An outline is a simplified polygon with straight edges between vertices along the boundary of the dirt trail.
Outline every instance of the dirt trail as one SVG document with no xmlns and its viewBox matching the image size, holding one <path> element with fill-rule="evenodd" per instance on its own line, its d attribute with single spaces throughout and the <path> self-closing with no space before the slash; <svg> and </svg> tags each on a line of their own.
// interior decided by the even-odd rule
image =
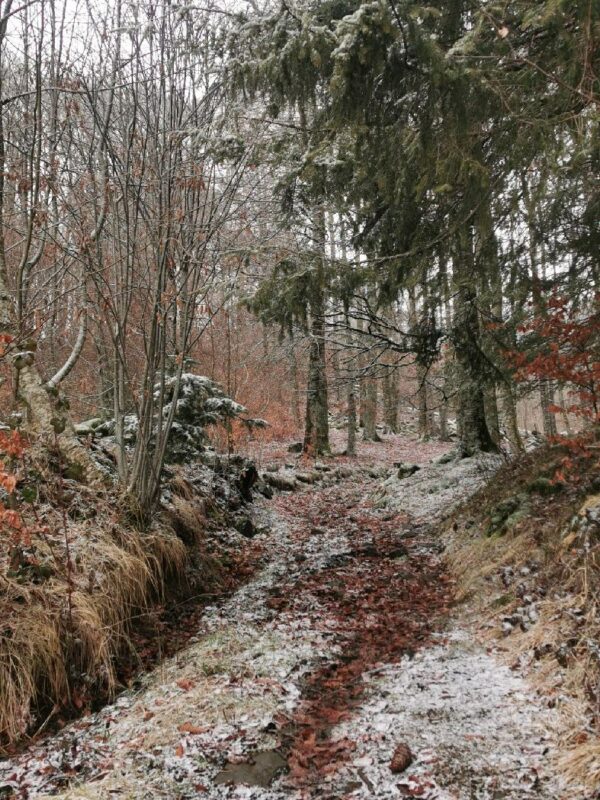
<svg viewBox="0 0 600 800">
<path fill-rule="evenodd" d="M 434 523 L 457 498 L 475 489 L 490 467 L 463 461 L 461 465 L 427 466 L 401 484 L 392 504 L 381 503 L 382 464 L 349 470 L 293 494 L 282 494 L 258 511 L 269 532 L 262 535 L 266 562 L 255 578 L 221 606 L 207 608 L 197 635 L 188 647 L 141 680 L 141 686 L 120 696 L 116 703 L 74 724 L 10 761 L 0 762 L 0 796 L 35 798 L 62 792 L 65 798 L 325 798 L 386 798 L 419 797 L 431 800 L 514 800 L 562 797 L 548 771 L 549 732 L 554 719 L 519 678 L 451 621 L 451 583 L 446 573 Z M 436 453 L 435 448 L 393 438 L 380 452 L 389 464 L 407 457 L 425 464 Z M 415 759 L 407 769 L 395 774 L 390 767 L 396 747 L 407 744 Z"/>
</svg>

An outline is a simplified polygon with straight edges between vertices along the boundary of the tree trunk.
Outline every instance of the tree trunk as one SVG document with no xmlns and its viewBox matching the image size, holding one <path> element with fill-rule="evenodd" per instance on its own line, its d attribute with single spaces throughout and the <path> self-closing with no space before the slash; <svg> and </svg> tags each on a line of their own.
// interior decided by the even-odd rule
<svg viewBox="0 0 600 800">
<path fill-rule="evenodd" d="M 104 475 L 92 460 L 88 451 L 77 438 L 66 405 L 59 402 L 58 392 L 55 388 L 51 390 L 47 389 L 35 364 L 34 345 L 29 345 L 30 349 L 13 354 L 13 358 L 18 386 L 18 399 L 24 404 L 26 411 L 25 429 L 43 444 L 56 443 L 65 459 L 73 475 L 91 484 L 98 484 L 104 482 Z M 6 271 L 3 258 L 0 258 L 0 330 L 9 334 L 14 334 L 18 326 L 13 317 L 14 308 L 6 277 Z"/>
<path fill-rule="evenodd" d="M 456 283 L 456 311 L 453 328 L 453 340 L 456 357 L 456 370 L 458 405 L 459 451 L 463 457 L 469 457 L 480 451 L 488 452 L 497 450 L 488 428 L 486 419 L 482 373 L 480 331 L 476 292 L 473 275 L 473 259 L 472 232 L 463 232 L 460 237 L 459 250 L 455 263 L 454 275 Z"/>
<path fill-rule="evenodd" d="M 97 378 L 98 396 L 98 406 L 101 416 L 108 419 L 112 415 L 114 403 L 113 401 L 114 383 L 109 378 L 111 368 L 110 357 L 110 352 L 101 326 L 99 324 L 94 339 L 98 362 L 98 374 Z"/>
<path fill-rule="evenodd" d="M 378 389 L 377 380 L 372 376 L 366 376 L 364 380 L 364 392 L 365 390 L 363 417 L 364 418 L 363 439 L 366 441 L 381 441 L 376 429 L 377 417 Z"/>
<path fill-rule="evenodd" d="M 500 427 L 500 423 L 498 405 L 495 385 L 491 384 L 486 386 L 484 390 L 484 402 L 486 419 L 489 432 L 491 437 L 498 446 L 501 438 Z"/>
<path fill-rule="evenodd" d="M 429 438 L 431 434 L 431 416 L 429 408 L 429 404 L 427 380 L 427 368 L 417 361 L 415 362 L 416 372 L 416 380 L 417 386 L 416 391 L 418 418 L 418 432 L 419 438 L 425 440 Z M 417 331 L 419 323 L 419 317 L 415 287 L 411 286 L 408 290 L 409 306 L 409 324 L 412 331 Z"/>
<path fill-rule="evenodd" d="M 536 226 L 537 218 L 537 211 L 536 202 L 530 191 L 527 179 L 523 175 L 522 180 L 523 195 L 527 214 L 527 223 L 529 235 L 529 249 L 531 268 L 531 279 L 532 297 L 535 310 L 540 317 L 545 317 L 547 313 L 542 292 L 542 282 L 546 276 L 544 245 Z M 550 380 L 541 379 L 539 383 L 540 402 L 542 411 L 543 429 L 545 435 L 549 437 L 557 435 L 557 429 L 554 413 L 549 410 L 550 406 L 554 404 L 554 389 Z"/>
<path fill-rule="evenodd" d="M 93 461 L 89 453 L 76 436 L 67 408 L 60 405 L 57 392 L 48 391 L 35 366 L 32 355 L 29 355 L 24 364 L 19 367 L 19 398 L 26 407 L 26 428 L 41 444 L 50 445 L 56 443 L 65 461 L 64 468 L 73 477 L 92 485 L 104 484 L 105 477 Z"/>
<path fill-rule="evenodd" d="M 511 387 L 507 380 L 501 388 L 500 392 L 502 407 L 502 415 L 507 437 L 509 442 L 512 454 L 516 454 L 524 450 L 524 446 L 519 432 L 515 397 Z"/>
<path fill-rule="evenodd" d="M 425 367 L 418 365 L 416 378 L 418 387 L 417 391 L 418 423 L 418 430 L 419 438 L 423 440 L 428 440 L 431 434 L 430 417 L 428 398 L 428 389 L 426 379 L 427 375 L 427 371 Z"/>
<path fill-rule="evenodd" d="M 290 339 L 289 356 L 289 367 L 292 387 L 291 406 L 292 414 L 297 427 L 300 427 L 301 423 L 300 395 L 300 391 L 298 375 L 298 368 L 293 339 Z"/>
<path fill-rule="evenodd" d="M 439 437 L 441 441 L 448 441 L 449 436 L 448 427 L 448 408 L 446 400 L 442 398 L 440 405 L 439 418 Z"/>
<path fill-rule="evenodd" d="M 356 390 L 356 383 L 352 377 L 348 382 L 347 413 L 347 456 L 356 456 L 356 437 L 357 415 Z"/>
<path fill-rule="evenodd" d="M 313 290 L 313 294 L 310 311 L 310 343 L 304 445 L 304 451 L 316 454 L 330 453 L 328 414 L 328 392 L 326 368 L 326 361 L 324 309 L 324 302 L 323 291 L 320 279 L 317 275 L 317 284 Z"/>
<path fill-rule="evenodd" d="M 311 340 L 309 354 L 308 380 L 304 445 L 304 451 L 315 455 L 330 453 L 328 422 L 328 401 L 323 323 L 313 316 L 311 328 Z"/>
<path fill-rule="evenodd" d="M 569 436 L 572 434 L 572 430 L 568 414 L 566 410 L 566 399 L 564 393 L 564 389 L 560 387 L 559 392 L 559 396 L 560 406 L 562 410 L 561 415 L 566 434 Z"/>
<path fill-rule="evenodd" d="M 384 420 L 388 432 L 396 434 L 398 431 L 398 399 L 397 376 L 396 372 L 389 369 L 384 372 L 382 384 L 383 388 Z"/>
<path fill-rule="evenodd" d="M 346 452 L 348 456 L 356 456 L 356 450 L 357 407 L 357 383 L 352 365 L 349 370 L 347 378 L 347 445 Z M 347 300 L 344 301 L 344 319 L 346 331 L 346 341 L 349 351 L 353 344 L 354 340 L 354 334 L 349 313 L 349 304 Z M 342 237 L 342 256 L 345 262 L 346 253 L 345 246 L 345 241 Z M 345 234 L 342 226 L 342 236 Z"/>
<path fill-rule="evenodd" d="M 541 379 L 539 387 L 543 421 L 543 430 L 546 437 L 555 437 L 557 434 L 557 427 L 554 412 L 550 411 L 550 406 L 554 405 L 554 392 L 551 381 L 547 379 Z"/>
<path fill-rule="evenodd" d="M 442 385 L 440 403 L 439 437 L 441 441 L 448 441 L 450 437 L 448 423 L 450 399 L 452 392 L 452 372 L 450 359 L 447 353 L 442 352 Z M 446 254 L 444 249 L 440 248 L 439 256 L 442 303 L 442 326 L 448 336 L 452 328 L 452 301 L 450 285 L 448 279 Z"/>
</svg>

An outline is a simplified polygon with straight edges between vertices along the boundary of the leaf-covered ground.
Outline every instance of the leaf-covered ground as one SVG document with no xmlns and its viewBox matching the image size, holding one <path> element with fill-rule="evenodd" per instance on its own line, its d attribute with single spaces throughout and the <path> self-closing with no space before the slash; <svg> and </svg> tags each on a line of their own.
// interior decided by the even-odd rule
<svg viewBox="0 0 600 800">
<path fill-rule="evenodd" d="M 207 607 L 189 644 L 141 680 L 138 688 L 122 694 L 114 704 L 71 725 L 0 766 L 0 795 L 30 798 L 62 793 L 67 798 L 332 798 L 403 798 L 507 800 L 565 798 L 551 773 L 553 712 L 527 690 L 524 680 L 476 642 L 452 606 L 452 584 L 446 572 L 436 522 L 489 475 L 492 463 L 471 460 L 443 465 L 431 463 L 444 449 L 391 436 L 385 444 L 365 447 L 356 466 L 342 458 L 319 465 L 320 480 L 262 504 L 257 513 L 266 531 L 258 537 L 265 562 L 254 578 L 221 605 Z M 393 463 L 410 459 L 423 467 L 411 477 L 395 481 Z"/>
</svg>

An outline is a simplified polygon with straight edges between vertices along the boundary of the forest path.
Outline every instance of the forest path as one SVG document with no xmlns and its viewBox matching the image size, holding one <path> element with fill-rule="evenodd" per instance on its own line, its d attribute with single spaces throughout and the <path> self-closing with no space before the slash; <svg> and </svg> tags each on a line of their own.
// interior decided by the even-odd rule
<svg viewBox="0 0 600 800">
<path fill-rule="evenodd" d="M 484 478 L 487 470 L 473 460 L 449 465 L 426 465 L 436 448 L 396 438 L 362 453 L 371 457 L 371 465 L 331 471 L 331 479 L 261 505 L 257 514 L 269 531 L 262 534 L 266 565 L 222 605 L 207 608 L 197 635 L 184 650 L 142 678 L 140 688 L 123 693 L 113 705 L 76 722 L 8 762 L 0 763 L 0 795 L 32 798 L 61 793 L 63 798 L 253 798 L 260 800 L 291 798 L 425 798 L 429 800 L 520 800 L 561 796 L 545 771 L 552 713 L 528 692 L 525 682 L 452 621 L 451 590 L 434 524 L 460 496 L 470 493 Z M 424 464 L 421 471 L 401 482 L 391 503 L 383 503 L 381 480 L 391 462 L 408 456 Z M 405 768 L 409 749 L 413 762 Z"/>
</svg>

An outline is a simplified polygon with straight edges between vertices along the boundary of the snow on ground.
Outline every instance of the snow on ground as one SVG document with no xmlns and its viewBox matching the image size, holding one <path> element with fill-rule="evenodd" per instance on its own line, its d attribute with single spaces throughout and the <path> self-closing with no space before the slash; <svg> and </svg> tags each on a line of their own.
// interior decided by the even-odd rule
<svg viewBox="0 0 600 800">
<path fill-rule="evenodd" d="M 400 477 L 396 470 L 377 488 L 372 497 L 375 506 L 395 511 L 408 513 L 414 521 L 430 523 L 448 514 L 489 479 L 504 461 L 501 456 L 490 454 L 482 454 L 472 458 L 445 461 L 444 457 L 423 465 L 420 470 L 406 477 Z"/>
<path fill-rule="evenodd" d="M 355 798 L 417 796 L 427 800 L 490 800 L 501 798 L 552 800 L 559 797 L 559 788 L 547 777 L 548 755 L 552 745 L 550 732 L 555 721 L 554 712 L 540 708 L 539 700 L 528 691 L 522 679 L 475 643 L 465 630 L 453 629 L 450 633 L 441 635 L 438 646 L 423 650 L 395 665 L 385 665 L 369 677 L 368 698 L 349 723 L 340 726 L 335 734 L 360 740 L 361 746 L 350 770 L 358 764 L 363 785 L 353 793 Z M 415 760 L 402 775 L 391 775 L 389 767 L 397 743 L 407 743 Z"/>
<path fill-rule="evenodd" d="M 366 585 L 366 599 L 370 602 L 369 569 L 407 571 L 406 586 L 412 586 L 410 570 L 427 558 L 435 571 L 443 568 L 433 538 L 428 538 L 424 522 L 441 518 L 464 494 L 475 490 L 493 467 L 474 460 L 444 465 L 425 463 L 440 452 L 431 447 L 396 439 L 382 447 L 388 476 L 395 460 L 419 461 L 425 466 L 412 477 L 384 482 L 361 469 L 324 488 L 309 486 L 258 509 L 259 522 L 269 527 L 260 537 L 268 558 L 264 569 L 220 606 L 207 607 L 195 640 L 104 709 L 78 721 L 0 765 L 0 796 L 28 799 L 60 794 L 65 798 L 180 798 L 247 798 L 255 800 L 422 797 L 428 800 L 524 800 L 562 797 L 549 772 L 545 750 L 551 747 L 552 714 L 493 653 L 488 653 L 455 623 L 450 633 L 422 634 L 423 622 L 410 622 L 418 641 L 413 655 L 367 665 L 356 681 L 356 699 L 339 722 L 318 732 L 340 746 L 339 762 L 319 767 L 317 782 L 294 785 L 292 773 L 279 776 L 276 768 L 296 725 L 302 733 L 302 709 L 316 704 L 310 693 L 327 685 L 328 668 L 340 670 L 359 650 L 356 633 L 335 610 L 341 608 L 336 595 L 352 601 L 355 580 Z M 396 745 L 406 743 L 416 760 L 403 774 L 393 775 L 389 765 Z M 264 787 L 215 783 L 238 771 Z M 366 614 L 364 627 L 378 626 Z M 329 752 L 317 742 L 315 751 Z M 400 555 L 406 541 L 408 556 Z"/>
</svg>

